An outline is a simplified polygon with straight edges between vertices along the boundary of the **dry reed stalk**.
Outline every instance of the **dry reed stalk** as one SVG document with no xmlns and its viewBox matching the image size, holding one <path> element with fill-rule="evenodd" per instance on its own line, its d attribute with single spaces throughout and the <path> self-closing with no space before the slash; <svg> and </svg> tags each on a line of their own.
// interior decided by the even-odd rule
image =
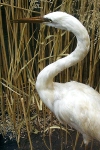
<svg viewBox="0 0 100 150">
<path fill-rule="evenodd" d="M 40 14 L 40 12 L 34 11 L 32 11 L 32 10 L 28 8 L 29 9 L 23 8 L 21 7 L 23 6 L 19 7 L 8 4 L 5 2 L 0 2 L 1 7 L 2 6 L 5 6 L 14 8 L 25 11 L 32 12 L 39 14 Z M 19 2 L 21 2 L 20 0 Z M 13 1 L 12 0 L 12 2 L 13 2 Z M 19 6 L 19 3 L 18 4 Z"/>
<path fill-rule="evenodd" d="M 23 98 L 21 98 L 22 107 L 23 109 L 24 117 L 26 124 L 27 131 L 30 144 L 30 146 L 31 150 L 33 150 L 32 142 L 31 139 L 30 135 L 29 122 L 28 124 L 29 121 L 26 115 L 25 105 L 24 102 Z"/>
</svg>

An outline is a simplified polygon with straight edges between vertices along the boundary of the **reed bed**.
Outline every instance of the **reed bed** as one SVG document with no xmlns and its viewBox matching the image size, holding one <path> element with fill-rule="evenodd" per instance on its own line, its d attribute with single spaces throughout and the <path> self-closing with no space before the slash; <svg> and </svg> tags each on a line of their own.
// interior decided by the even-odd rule
<svg viewBox="0 0 100 150">
<path fill-rule="evenodd" d="M 100 4 L 99 0 L 87 0 L 83 1 L 79 0 L 63 0 L 65 1 L 57 0 L 40 0 L 42 1 L 34 0 L 20 0 L 15 2 L 14 0 L 3 0 L 0 3 L 0 30 L 1 34 L 0 38 L 1 42 L 0 59 L 0 118 L 0 132 L 4 135 L 9 131 L 13 132 L 13 136 L 15 136 L 18 144 L 19 144 L 22 132 L 27 132 L 31 150 L 33 149 L 34 145 L 32 145 L 30 134 L 33 133 L 43 132 L 44 133 L 48 132 L 51 136 L 51 132 L 55 129 L 63 128 L 66 132 L 66 139 L 68 141 L 67 136 L 70 132 L 69 127 L 63 127 L 56 119 L 46 106 L 43 104 L 38 95 L 35 88 L 35 83 L 37 76 L 42 69 L 49 64 L 61 58 L 66 56 L 73 51 L 76 45 L 76 39 L 73 34 L 66 31 L 61 31 L 61 30 L 48 27 L 42 24 L 41 25 L 35 24 L 12 24 L 10 20 L 19 18 L 43 15 L 53 11 L 61 10 L 71 14 L 77 17 L 84 25 L 87 29 L 89 33 L 91 42 L 90 51 L 84 60 L 76 65 L 70 68 L 65 70 L 55 77 L 54 81 L 62 82 L 66 82 L 72 80 L 78 81 L 83 83 L 88 84 L 100 92 Z M 73 144 L 73 150 L 76 147 L 78 139 L 78 134 L 77 132 L 75 142 L 71 144 Z M 49 149 L 52 150 L 52 143 L 50 139 L 50 145 Z"/>
</svg>

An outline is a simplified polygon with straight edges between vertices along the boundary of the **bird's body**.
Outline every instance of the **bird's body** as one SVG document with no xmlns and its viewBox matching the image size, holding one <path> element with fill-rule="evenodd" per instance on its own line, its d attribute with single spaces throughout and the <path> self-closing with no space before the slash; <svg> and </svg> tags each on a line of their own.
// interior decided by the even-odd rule
<svg viewBox="0 0 100 150">
<path fill-rule="evenodd" d="M 41 90 L 40 91 L 37 86 L 37 89 L 37 90 L 41 99 L 49 109 L 53 112 L 60 122 L 64 124 L 65 125 L 69 124 L 68 125 L 74 128 L 78 131 L 83 135 L 84 144 L 86 144 L 86 146 L 91 139 L 98 139 L 96 140 L 100 141 L 100 131 L 99 133 L 100 127 L 100 94 L 91 87 L 87 85 L 78 82 L 72 81 L 71 82 L 63 83 L 52 82 L 52 84 L 48 85 L 45 87 Z"/>
<path fill-rule="evenodd" d="M 41 99 L 46 105 L 56 116 L 60 122 L 66 125 L 67 124 L 74 128 L 82 134 L 83 136 L 84 143 L 87 144 L 93 138 L 94 138 L 100 141 L 100 131 L 99 133 L 100 125 L 100 94 L 94 90 L 94 89 L 87 85 L 73 81 L 65 83 L 59 83 L 53 82 L 53 78 L 60 72 L 65 69 L 75 64 L 84 58 L 87 54 L 89 50 L 90 43 L 89 36 L 86 29 L 85 28 L 77 19 L 72 16 L 62 12 L 55 12 L 45 15 L 44 18 L 50 19 L 51 23 L 46 23 L 47 25 L 62 29 L 67 29 L 71 31 L 76 35 L 77 41 L 77 46 L 75 50 L 71 54 L 64 58 L 60 59 L 44 68 L 39 74 L 37 78 L 36 84 L 36 88 L 38 92 Z"/>
<path fill-rule="evenodd" d="M 100 141 L 100 94 L 94 90 L 94 89 L 87 85 L 73 81 L 65 83 L 61 83 L 53 82 L 53 78 L 59 73 L 63 70 L 72 66 L 84 59 L 84 58 L 87 54 L 89 50 L 90 45 L 90 41 L 88 33 L 86 29 L 81 23 L 81 22 L 74 17 L 66 13 L 62 12 L 54 12 L 46 15 L 42 17 L 36 17 L 29 19 L 23 19 L 15 20 L 15 22 L 45 22 L 46 25 L 61 29 L 68 30 L 74 33 L 77 39 L 77 45 L 75 49 L 71 54 L 64 58 L 60 59 L 44 68 L 39 74 L 37 78 L 36 84 L 36 88 L 39 95 L 41 99 L 46 105 L 56 116 L 60 122 L 66 125 L 67 124 L 74 128 L 78 131 L 83 135 L 83 139 L 85 144 L 88 144 L 89 140 L 94 139 L 98 139 L 96 140 Z"/>
<path fill-rule="evenodd" d="M 100 101 L 98 95 L 98 94 L 94 89 L 89 87 L 84 84 L 73 81 L 72 82 L 68 82 L 64 84 L 54 83 L 54 96 L 56 96 L 53 106 L 52 106 L 54 113 L 60 122 L 61 122 L 66 125 L 67 124 L 74 128 L 81 133 L 82 133 L 85 145 L 86 144 L 88 144 L 89 140 L 93 138 L 98 139 L 100 142 L 100 131 L 99 133 L 100 125 Z M 93 93 L 92 95 L 90 94 Z"/>
</svg>

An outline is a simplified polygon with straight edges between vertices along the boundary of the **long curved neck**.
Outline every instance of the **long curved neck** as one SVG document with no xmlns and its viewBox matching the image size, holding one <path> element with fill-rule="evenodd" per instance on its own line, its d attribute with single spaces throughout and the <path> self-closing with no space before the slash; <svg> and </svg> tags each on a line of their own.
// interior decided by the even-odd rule
<svg viewBox="0 0 100 150">
<path fill-rule="evenodd" d="M 63 70 L 70 67 L 74 65 L 80 61 L 84 59 L 84 58 L 87 54 L 89 50 L 90 43 L 89 36 L 86 29 L 85 28 L 81 23 L 80 29 L 79 27 L 75 28 L 77 29 L 77 32 L 74 32 L 74 28 L 72 32 L 74 33 L 77 39 L 77 45 L 74 51 L 69 55 L 68 56 L 61 59 L 60 59 L 44 68 L 39 74 L 37 78 L 36 85 L 37 91 L 49 88 L 52 88 L 53 84 L 53 78 L 59 73 Z"/>
</svg>

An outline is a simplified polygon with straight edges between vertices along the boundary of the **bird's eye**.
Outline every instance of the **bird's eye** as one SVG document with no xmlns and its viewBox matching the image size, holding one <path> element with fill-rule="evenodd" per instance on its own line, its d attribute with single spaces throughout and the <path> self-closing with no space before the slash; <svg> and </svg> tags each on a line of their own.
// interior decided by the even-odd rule
<svg viewBox="0 0 100 150">
<path fill-rule="evenodd" d="M 51 18 L 50 20 L 49 18 L 49 22 L 52 22 Z"/>
<path fill-rule="evenodd" d="M 52 22 L 52 20 L 47 18 L 45 18 L 45 22 Z"/>
</svg>

